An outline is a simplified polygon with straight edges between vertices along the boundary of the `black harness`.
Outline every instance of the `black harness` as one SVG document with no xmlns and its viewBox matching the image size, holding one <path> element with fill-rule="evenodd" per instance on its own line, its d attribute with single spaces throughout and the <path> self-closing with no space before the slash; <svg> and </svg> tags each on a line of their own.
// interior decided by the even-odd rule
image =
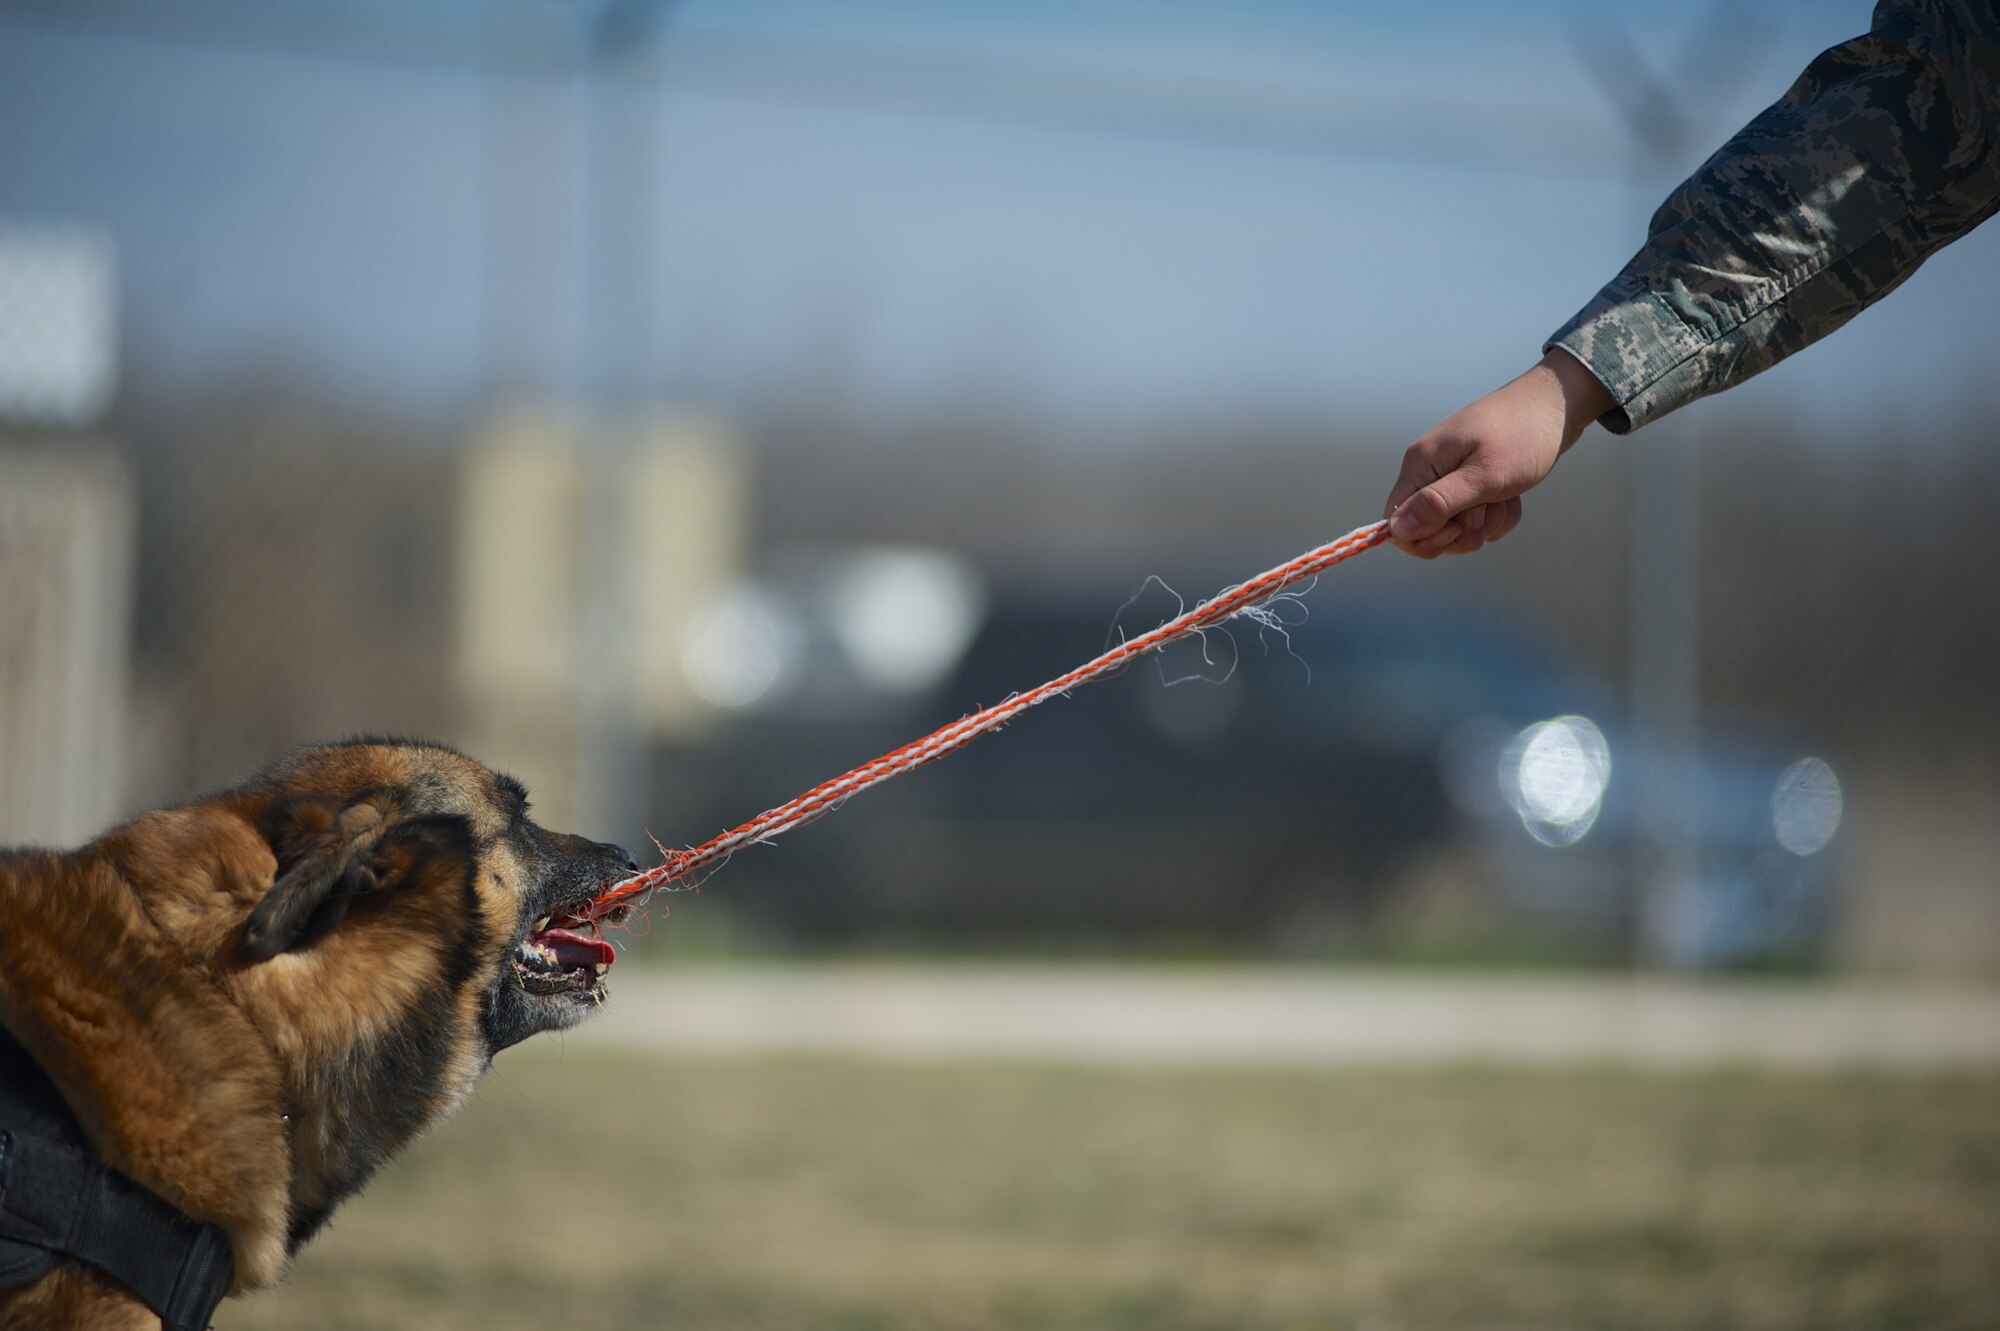
<svg viewBox="0 0 2000 1331">
<path fill-rule="evenodd" d="M 227 1236 L 217 1225 L 195 1222 L 154 1193 L 104 1164 L 89 1147 L 74 1117 L 42 1069 L 10 1033 L 0 1027 L 0 1290 L 38 1280 L 66 1257 L 84 1260 L 123 1284 L 159 1314 L 164 1331 L 203 1331 L 234 1279 L 233 1253 Z"/>
</svg>

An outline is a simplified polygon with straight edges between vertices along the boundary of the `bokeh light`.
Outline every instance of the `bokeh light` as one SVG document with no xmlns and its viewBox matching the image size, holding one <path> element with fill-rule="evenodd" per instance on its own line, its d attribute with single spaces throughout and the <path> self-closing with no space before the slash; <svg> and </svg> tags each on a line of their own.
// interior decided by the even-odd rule
<svg viewBox="0 0 2000 1331">
<path fill-rule="evenodd" d="M 1844 815 L 1844 799 L 1841 785 L 1829 764 L 1817 757 L 1805 757 L 1787 767 L 1776 782 L 1772 796 L 1772 826 L 1779 844 L 1796 856 L 1810 856 L 1822 850 L 1836 833 Z"/>
<path fill-rule="evenodd" d="M 1539 841 L 1552 846 L 1572 845 L 1588 832 L 1598 817 L 1611 773 L 1610 747 L 1598 726 L 1586 717 L 1571 715 L 1535 723 L 1521 731 L 1502 756 L 1500 779 L 1526 830 Z"/>
</svg>

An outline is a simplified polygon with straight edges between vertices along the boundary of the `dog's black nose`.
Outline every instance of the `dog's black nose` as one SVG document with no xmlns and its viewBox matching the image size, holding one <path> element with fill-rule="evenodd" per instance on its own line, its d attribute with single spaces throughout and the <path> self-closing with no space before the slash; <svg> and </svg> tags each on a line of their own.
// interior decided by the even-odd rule
<svg viewBox="0 0 2000 1331">
<path fill-rule="evenodd" d="M 639 867 L 633 854 L 622 845 L 615 843 L 600 843 L 601 848 L 611 856 L 628 872 L 637 872 Z"/>
</svg>

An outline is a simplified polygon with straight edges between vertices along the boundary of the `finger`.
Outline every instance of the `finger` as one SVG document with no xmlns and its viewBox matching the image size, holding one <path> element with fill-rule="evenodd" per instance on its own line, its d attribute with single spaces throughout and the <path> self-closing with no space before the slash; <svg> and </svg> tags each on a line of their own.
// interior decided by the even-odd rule
<svg viewBox="0 0 2000 1331">
<path fill-rule="evenodd" d="M 1415 556 L 1425 559 L 1433 559 L 1447 552 L 1464 537 L 1463 527 L 1454 519 L 1438 531 L 1418 541 L 1402 547 Z"/>
<path fill-rule="evenodd" d="M 1391 520 L 1391 536 L 1400 544 L 1412 546 L 1436 534 L 1449 522 L 1468 509 L 1487 500 L 1482 479 L 1472 468 L 1461 467 L 1420 488 L 1397 507 Z"/>
<path fill-rule="evenodd" d="M 1388 496 L 1383 516 L 1389 518 L 1415 494 L 1461 468 L 1471 449 L 1469 441 L 1453 434 L 1435 429 L 1408 446 L 1402 458 L 1398 477 Z"/>
<path fill-rule="evenodd" d="M 1437 479 L 1438 474 L 1425 443 L 1420 441 L 1406 451 L 1397 480 L 1388 495 L 1382 517 L 1389 518 L 1413 495 L 1426 485 Z"/>
<path fill-rule="evenodd" d="M 1391 518 L 1397 509 L 1417 488 L 1405 480 L 1399 479 L 1392 488 L 1385 502 L 1382 514 L 1383 519 Z"/>
<path fill-rule="evenodd" d="M 1522 501 L 1518 496 L 1490 506 L 1486 527 L 1488 542 L 1501 540 L 1518 526 L 1522 513 Z"/>
<path fill-rule="evenodd" d="M 1460 555 L 1470 553 L 1482 548 L 1487 539 L 1485 525 L 1489 505 L 1476 503 L 1459 516 L 1460 536 L 1442 552 L 1447 555 Z"/>
</svg>

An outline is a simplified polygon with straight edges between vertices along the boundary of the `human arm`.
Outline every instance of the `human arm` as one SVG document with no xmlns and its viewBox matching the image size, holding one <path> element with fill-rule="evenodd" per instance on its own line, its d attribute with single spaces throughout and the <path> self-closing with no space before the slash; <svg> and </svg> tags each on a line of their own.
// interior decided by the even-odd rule
<svg viewBox="0 0 2000 1331">
<path fill-rule="evenodd" d="M 1648 240 L 1631 262 L 1545 344 L 1545 353 L 1567 353 L 1609 396 L 1599 421 L 1622 434 L 1695 399 L 1739 383 L 1830 332 L 1897 286 L 1932 253 L 2000 210 L 2000 7 L 1991 0 L 1886 1 L 1876 7 L 1871 33 L 1822 53 L 1779 102 L 1754 119 L 1669 196 L 1652 220 Z M 1518 380 L 1442 423 L 1410 448 L 1390 506 L 1422 500 L 1396 532 L 1397 542 L 1418 555 L 1477 548 L 1474 509 L 1513 525 L 1494 505 L 1512 503 L 1553 466 L 1545 414 Z M 1406 482 L 1450 459 L 1454 449 L 1479 468 L 1430 496 Z M 1485 434 L 1447 447 L 1440 434 L 1463 432 L 1469 415 Z"/>
<path fill-rule="evenodd" d="M 1623 434 L 1684 404 L 1741 382 L 1833 331 L 1900 284 L 1929 256 L 2000 210 L 2000 7 L 1990 0 L 1879 3 L 1869 33 L 1821 53 L 1780 100 L 1745 126 L 1667 198 L 1653 218 L 1646 243 L 1618 276 L 1549 339 L 1589 368 L 1616 400 L 1602 424 Z"/>
</svg>

